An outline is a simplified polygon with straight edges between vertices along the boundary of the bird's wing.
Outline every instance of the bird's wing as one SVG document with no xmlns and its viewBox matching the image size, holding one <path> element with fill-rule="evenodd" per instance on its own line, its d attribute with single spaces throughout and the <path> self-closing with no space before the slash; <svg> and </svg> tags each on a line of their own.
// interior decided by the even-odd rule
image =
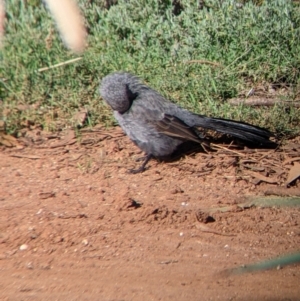
<svg viewBox="0 0 300 301">
<path fill-rule="evenodd" d="M 198 143 L 202 141 L 200 139 L 199 137 L 195 132 L 192 127 L 190 127 L 187 125 L 180 119 L 174 116 L 166 114 L 165 113 L 163 119 L 157 120 L 155 122 L 155 126 L 158 132 L 175 138 L 180 138 L 180 139 L 193 141 Z"/>
</svg>

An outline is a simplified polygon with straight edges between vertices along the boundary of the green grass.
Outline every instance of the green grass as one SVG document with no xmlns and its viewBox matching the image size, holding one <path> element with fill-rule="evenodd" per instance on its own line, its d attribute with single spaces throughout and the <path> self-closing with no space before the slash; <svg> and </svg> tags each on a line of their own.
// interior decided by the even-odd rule
<svg viewBox="0 0 300 301">
<path fill-rule="evenodd" d="M 285 0 L 248 1 L 241 7 L 237 5 L 237 1 L 205 1 L 205 5 L 201 10 L 198 6 L 197 1 L 181 0 L 175 9 L 172 1 L 162 0 L 119 0 L 118 4 L 106 9 L 103 5 L 104 1 L 80 1 L 80 5 L 85 16 L 89 33 L 88 40 L 89 46 L 78 62 L 42 72 L 36 72 L 39 68 L 53 65 L 77 57 L 64 47 L 58 34 L 54 23 L 46 9 L 36 1 L 23 1 L 11 0 L 6 3 L 7 14 L 6 33 L 4 44 L 0 54 L 1 63 L 0 68 L 0 118 L 5 120 L 10 133 L 16 133 L 29 124 L 41 124 L 46 130 L 54 130 L 74 125 L 72 118 L 80 107 L 87 107 L 90 113 L 87 124 L 92 126 L 99 123 L 110 125 L 114 124 L 111 112 L 103 103 L 98 94 L 98 86 L 101 78 L 110 72 L 120 70 L 127 70 L 138 75 L 151 86 L 161 92 L 164 96 L 193 111 L 208 115 L 241 120 L 263 126 L 287 136 L 300 133 L 300 109 L 293 106 L 279 105 L 255 108 L 229 105 L 227 100 L 244 94 L 252 88 L 272 85 L 277 92 L 285 89 L 284 99 L 291 101 L 300 100 L 300 6 L 291 1 Z M 186 63 L 191 60 L 204 60 L 218 63 L 219 66 L 201 63 Z"/>
</svg>

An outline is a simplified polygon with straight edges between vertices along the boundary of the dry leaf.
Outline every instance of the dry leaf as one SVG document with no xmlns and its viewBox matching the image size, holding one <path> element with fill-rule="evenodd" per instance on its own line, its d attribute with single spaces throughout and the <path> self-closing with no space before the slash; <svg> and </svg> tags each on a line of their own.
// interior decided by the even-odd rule
<svg viewBox="0 0 300 301">
<path fill-rule="evenodd" d="M 247 171 L 246 173 L 251 176 L 259 180 L 260 181 L 266 182 L 271 184 L 275 184 L 278 183 L 278 180 L 273 178 L 271 178 L 264 176 L 259 173 L 258 173 L 251 171 Z"/>
<path fill-rule="evenodd" d="M 290 169 L 286 183 L 286 185 L 288 185 L 299 177 L 300 177 L 300 164 L 295 162 L 293 167 Z"/>
<path fill-rule="evenodd" d="M 300 161 L 300 157 L 295 157 L 293 158 L 289 158 L 283 161 L 285 162 L 281 163 L 284 165 L 291 163 L 295 161 Z"/>
<path fill-rule="evenodd" d="M 86 108 L 82 108 L 74 115 L 73 119 L 75 122 L 76 126 L 78 126 L 82 127 L 86 120 L 88 115 L 88 110 Z"/>
<path fill-rule="evenodd" d="M 74 144 L 76 141 L 76 136 L 74 130 L 69 130 L 68 132 L 62 141 L 61 141 L 50 146 L 50 148 L 55 148 L 64 146 Z"/>
<path fill-rule="evenodd" d="M 21 146 L 16 138 L 10 135 L 7 135 L 1 132 L 0 135 L 0 145 L 3 145 L 7 147 L 19 147 Z"/>
</svg>

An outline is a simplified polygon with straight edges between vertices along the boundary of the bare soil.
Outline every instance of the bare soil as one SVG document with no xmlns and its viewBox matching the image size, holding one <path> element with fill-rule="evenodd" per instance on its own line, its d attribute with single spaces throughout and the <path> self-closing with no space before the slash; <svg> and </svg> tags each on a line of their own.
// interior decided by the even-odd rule
<svg viewBox="0 0 300 301">
<path fill-rule="evenodd" d="M 295 139 L 278 150 L 228 150 L 226 145 L 217 147 L 215 152 L 198 152 L 187 155 L 173 162 L 159 162 L 151 159 L 147 170 L 141 174 L 128 174 L 127 169 L 140 166 L 136 159 L 143 155 L 118 128 L 109 130 L 100 129 L 82 134 L 81 138 L 76 138 L 73 132 L 53 134 L 35 130 L 25 132 L 14 148 L 0 147 L 0 160 L 1 175 L 0 188 L 0 300 L 101 300 L 105 301 L 156 300 L 300 300 L 300 266 L 292 265 L 272 270 L 233 276 L 221 274 L 226 269 L 267 259 L 299 250 L 300 242 L 299 207 L 282 207 L 238 206 L 246 201 L 248 196 L 257 196 L 278 189 L 285 189 L 284 184 L 294 163 L 300 160 L 300 139 Z M 296 179 L 289 188 L 299 190 L 300 182 Z"/>
</svg>

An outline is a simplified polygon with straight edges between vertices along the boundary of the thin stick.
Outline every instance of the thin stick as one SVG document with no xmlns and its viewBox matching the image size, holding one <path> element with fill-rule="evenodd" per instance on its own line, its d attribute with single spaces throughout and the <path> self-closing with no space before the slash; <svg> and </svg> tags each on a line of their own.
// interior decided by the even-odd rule
<svg viewBox="0 0 300 301">
<path fill-rule="evenodd" d="M 205 232 L 219 235 L 226 236 L 237 236 L 234 234 L 224 233 L 210 228 L 202 224 L 195 224 L 196 228 L 202 231 L 203 232 Z"/>
<path fill-rule="evenodd" d="M 300 107 L 300 102 L 298 101 L 283 101 L 279 99 L 273 99 L 265 97 L 252 97 L 248 98 L 237 98 L 229 99 L 228 102 L 229 104 L 234 105 L 239 105 L 241 104 L 249 106 L 273 106 L 277 104 L 279 105 L 283 105 L 292 106 L 297 108 Z"/>
<path fill-rule="evenodd" d="M 219 67 L 223 66 L 219 63 L 206 60 L 190 60 L 185 62 L 186 63 L 193 63 L 206 64 L 215 66 Z"/>
<path fill-rule="evenodd" d="M 243 157 L 245 156 L 245 154 L 232 150 L 228 149 L 230 148 L 223 147 L 223 146 L 211 143 L 211 146 L 217 148 L 225 150 L 229 152 L 231 152 L 240 156 Z"/>
<path fill-rule="evenodd" d="M 10 156 L 10 157 L 23 158 L 24 158 L 35 160 L 43 158 L 39 156 L 29 155 L 13 154 L 11 155 Z"/>
<path fill-rule="evenodd" d="M 48 70 L 51 69 L 63 66 L 64 65 L 70 64 L 80 60 L 82 59 L 82 57 L 78 57 L 78 58 L 73 59 L 63 62 L 47 67 L 44 67 L 37 70 L 39 72 L 43 72 Z"/>
</svg>

